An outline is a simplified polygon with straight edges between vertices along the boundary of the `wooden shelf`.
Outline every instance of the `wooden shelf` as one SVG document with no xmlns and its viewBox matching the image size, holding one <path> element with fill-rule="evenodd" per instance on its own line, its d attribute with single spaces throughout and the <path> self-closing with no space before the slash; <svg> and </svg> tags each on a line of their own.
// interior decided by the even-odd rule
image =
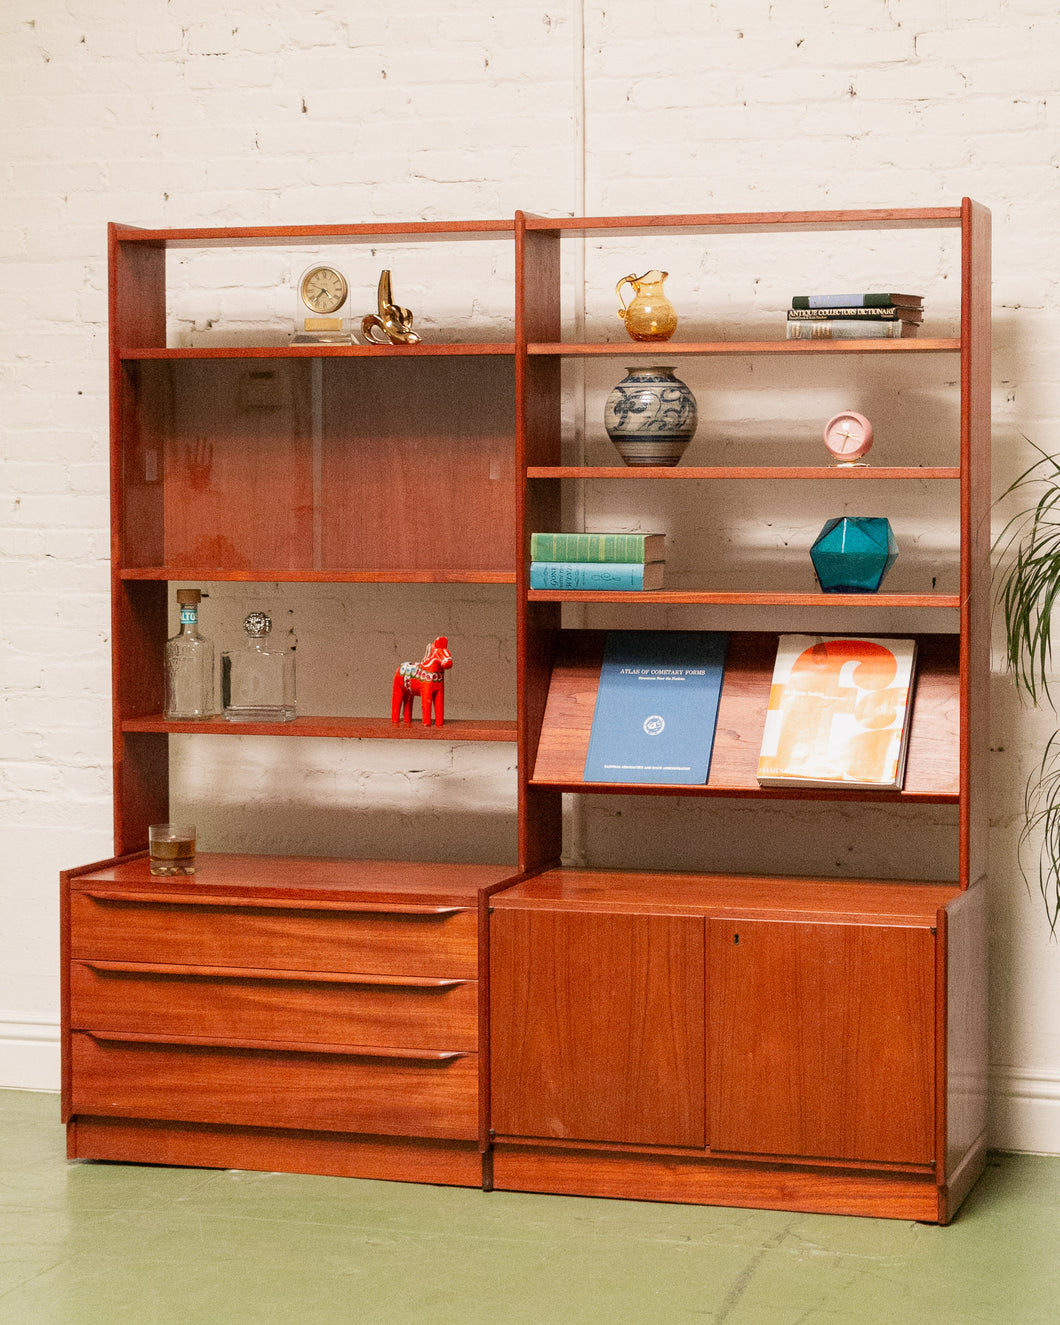
<svg viewBox="0 0 1060 1325">
<path fill-rule="evenodd" d="M 904 789 L 900 792 L 817 789 L 759 788 L 756 773 L 777 645 L 778 634 L 766 632 L 731 632 L 708 782 L 702 786 L 585 783 L 582 777 L 594 712 L 606 631 L 564 631 L 552 670 L 535 765 L 530 781 L 533 787 L 567 792 L 730 797 L 764 799 L 792 799 L 956 803 L 959 797 L 959 687 L 958 638 L 950 635 L 917 635 L 916 684 Z"/>
<path fill-rule="evenodd" d="M 528 479 L 737 480 L 752 480 L 782 481 L 786 480 L 841 481 L 855 482 L 877 480 L 960 480 L 961 472 L 958 466 L 868 466 L 843 468 L 835 466 L 616 466 L 561 465 L 557 466 L 528 466 L 526 473 Z"/>
<path fill-rule="evenodd" d="M 515 571 L 467 569 L 398 570 L 388 569 L 327 569 L 254 568 L 244 570 L 192 565 L 148 567 L 125 567 L 119 572 L 121 580 L 136 581 L 185 581 L 267 583 L 285 582 L 330 583 L 456 584 L 515 584 Z"/>
<path fill-rule="evenodd" d="M 686 231 L 717 229 L 747 232 L 776 230 L 795 231 L 800 229 L 835 230 L 942 227 L 948 228 L 960 225 L 963 216 L 961 207 L 942 208 L 781 211 L 708 214 L 664 214 L 645 216 L 553 218 L 526 215 L 525 224 L 527 231 L 541 231 L 570 236 L 592 234 L 612 237 L 649 231 L 654 235 L 674 234 Z"/>
<path fill-rule="evenodd" d="M 956 882 L 861 879 L 857 880 L 779 875 L 761 876 L 686 872 L 610 871 L 566 867 L 547 870 L 504 890 L 493 898 L 493 905 L 511 909 L 530 909 L 541 906 L 559 910 L 611 910 L 625 906 L 637 908 L 638 913 L 654 915 L 731 912 L 749 914 L 780 911 L 836 921 L 867 920 L 894 923 L 934 923 L 938 910 L 960 893 Z"/>
<path fill-rule="evenodd" d="M 323 345 L 213 346 L 175 348 L 161 347 L 121 348 L 117 355 L 122 361 L 239 359 L 336 358 L 376 358 L 399 357 L 412 359 L 421 358 L 481 356 L 514 356 L 515 342 L 471 342 L 471 343 L 399 345 Z"/>
<path fill-rule="evenodd" d="M 625 343 L 581 344 L 556 342 L 550 343 L 529 343 L 526 348 L 528 355 L 576 357 L 612 357 L 625 358 L 650 354 L 658 360 L 673 356 L 755 355 L 760 354 L 866 354 L 955 353 L 961 350 L 960 338 L 939 338 L 913 337 L 904 339 L 798 340 L 726 341 L 649 344 Z"/>
<path fill-rule="evenodd" d="M 114 241 L 119 244 L 143 244 L 160 248 L 241 247 L 295 245 L 310 241 L 313 245 L 385 238 L 390 240 L 461 239 L 487 238 L 512 234 L 514 230 L 514 219 L 428 222 L 362 223 L 339 225 L 316 225 L 150 229 L 117 224 L 113 228 Z"/>
<path fill-rule="evenodd" d="M 425 725 L 420 721 L 395 723 L 386 718 L 368 717 L 329 717 L 303 716 L 286 723 L 254 722 L 230 722 L 221 718 L 199 721 L 169 721 L 159 714 L 121 720 L 121 731 L 203 734 L 232 736 L 251 735 L 298 737 L 331 737 L 372 739 L 429 740 L 448 742 L 514 742 L 517 738 L 516 721 L 449 719 L 441 727 Z"/>
<path fill-rule="evenodd" d="M 559 590 L 528 590 L 527 598 L 529 602 L 642 603 L 661 605 L 705 605 L 845 608 L 850 607 L 899 607 L 956 609 L 962 604 L 959 595 L 934 593 L 921 594 L 903 593 L 845 593 L 841 594 L 705 591 L 660 589 L 643 591 Z"/>
<path fill-rule="evenodd" d="M 478 891 L 516 875 L 512 866 L 489 864 L 457 864 L 235 853 L 196 852 L 196 875 L 170 878 L 150 875 L 147 850 L 77 871 L 71 885 L 79 891 L 113 894 L 103 900 L 114 900 L 127 890 L 131 895 L 146 891 L 178 901 L 183 895 L 191 902 L 205 906 L 252 890 L 257 899 L 282 898 L 312 910 L 315 902 L 337 901 L 351 907 L 363 905 L 367 911 L 392 904 L 409 914 L 415 914 L 416 906 L 454 905 L 470 909 L 477 905 Z"/>
</svg>

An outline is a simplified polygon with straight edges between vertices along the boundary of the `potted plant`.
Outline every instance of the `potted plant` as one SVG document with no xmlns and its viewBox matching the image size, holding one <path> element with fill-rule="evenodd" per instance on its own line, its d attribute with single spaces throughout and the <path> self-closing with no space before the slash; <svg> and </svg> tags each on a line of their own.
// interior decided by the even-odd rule
<svg viewBox="0 0 1060 1325">
<path fill-rule="evenodd" d="M 1007 523 L 996 543 L 1000 556 L 995 583 L 995 605 L 1004 620 L 1007 662 L 1019 692 L 1035 706 L 1044 701 L 1053 704 L 1049 681 L 1052 646 L 1051 623 L 1053 608 L 1060 596 L 1060 462 L 1035 446 L 1041 457 L 1010 485 L 1001 500 L 1017 495 L 1024 505 Z M 1028 883 L 1032 872 L 1025 867 L 1026 852 L 1038 840 L 1037 879 L 1054 935 L 1060 918 L 1060 731 L 1055 731 L 1047 742 L 1041 761 L 1028 780 L 1024 795 L 1024 820 L 1018 840 L 1019 867 Z"/>
</svg>

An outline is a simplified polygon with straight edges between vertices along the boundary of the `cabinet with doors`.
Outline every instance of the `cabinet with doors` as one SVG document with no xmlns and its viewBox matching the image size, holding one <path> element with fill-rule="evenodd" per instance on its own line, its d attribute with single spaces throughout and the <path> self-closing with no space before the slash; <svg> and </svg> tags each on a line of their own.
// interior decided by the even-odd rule
<svg viewBox="0 0 1060 1325">
<path fill-rule="evenodd" d="M 521 782 L 540 848 L 527 862 L 540 872 L 493 897 L 490 931 L 492 1177 L 496 1187 L 743 1204 L 947 1221 L 982 1168 L 985 1142 L 985 831 L 989 586 L 989 212 L 967 199 L 957 207 L 913 210 L 517 220 L 522 319 L 517 325 L 522 559 L 526 567 L 529 535 L 571 517 L 599 522 L 615 509 L 651 511 L 641 528 L 666 528 L 667 501 L 687 512 L 693 490 L 701 528 L 756 500 L 761 529 L 796 491 L 825 491 L 836 504 L 916 497 L 949 513 L 944 547 L 876 594 L 827 594 L 791 583 L 790 556 L 766 558 L 750 533 L 718 577 L 709 541 L 677 567 L 671 586 L 645 593 L 535 590 L 521 579 Z M 731 236 L 771 254 L 792 235 L 813 246 L 821 273 L 820 246 L 852 238 L 878 264 L 874 235 L 946 235 L 959 302 L 947 334 L 838 341 L 759 339 L 691 308 L 688 322 L 711 330 L 651 346 L 563 327 L 559 303 L 564 244 L 602 249 L 633 236 L 656 263 L 674 236 L 716 251 Z M 868 467 L 843 468 L 755 454 L 731 464 L 694 445 L 675 468 L 620 467 L 589 445 L 573 455 L 563 417 L 564 374 L 598 364 L 679 363 L 708 377 L 717 364 L 744 364 L 719 389 L 770 403 L 767 366 L 799 364 L 778 378 L 796 396 L 820 380 L 834 387 L 871 365 L 878 416 L 912 394 L 910 374 L 944 363 L 922 401 L 949 392 L 952 413 L 923 422 L 917 447 L 879 448 Z M 780 632 L 913 635 L 917 642 L 916 683 L 905 780 L 901 792 L 759 787 L 755 774 Z M 704 786 L 587 783 L 584 770 L 607 629 L 683 629 L 687 621 L 730 635 L 712 761 Z M 675 796 L 696 804 L 700 855 L 722 862 L 680 874 L 613 861 L 595 868 L 555 866 L 564 794 L 583 807 L 601 796 L 622 801 L 637 825 L 623 840 L 638 851 L 688 825 L 669 811 Z M 885 873 L 798 867 L 799 837 L 820 833 L 828 804 L 841 816 L 867 807 Z M 906 878 L 887 855 L 906 831 L 903 813 L 938 806 L 946 840 L 935 873 L 922 858 Z M 722 840 L 733 832 L 732 801 L 766 868 L 737 873 Z M 623 833 L 620 808 L 589 841 Z"/>
<path fill-rule="evenodd" d="M 300 1170 L 550 1191 L 948 1220 L 982 1168 L 985 1118 L 985 827 L 989 437 L 989 213 L 968 200 L 946 209 L 607 218 L 182 231 L 111 227 L 111 310 L 115 859 L 63 874 L 64 1096 L 71 1156 Z M 239 726 L 285 750 L 300 738 L 514 743 L 518 755 L 509 849 L 495 863 L 359 858 L 357 848 L 293 856 L 202 851 L 194 879 L 152 879 L 145 856 L 147 824 L 171 817 L 170 742 L 234 734 L 225 721 L 171 722 L 162 717 L 162 659 L 172 587 L 182 584 L 369 587 L 403 609 L 405 592 L 494 585 L 513 612 L 515 700 L 507 717 L 447 710 L 445 727 L 392 727 L 385 705 L 360 716 L 304 711 L 291 724 Z M 960 307 L 952 333 L 899 340 L 796 341 L 694 313 L 662 349 L 606 338 L 563 307 L 565 247 L 639 238 L 654 257 L 669 236 L 773 247 L 791 235 L 819 249 L 833 237 L 897 233 L 952 236 Z M 514 319 L 497 338 L 380 346 L 271 343 L 247 334 L 181 347 L 166 341 L 166 264 L 184 253 L 367 245 L 372 261 L 407 242 L 480 245 L 513 270 Z M 570 454 L 570 375 L 664 360 L 699 372 L 737 365 L 744 377 L 724 389 L 756 399 L 771 365 L 792 394 L 818 378 L 842 390 L 845 367 L 871 365 L 883 411 L 891 373 L 908 397 L 917 371 L 946 364 L 931 391 L 955 403 L 925 455 L 876 455 L 866 469 L 695 451 L 674 468 L 626 468 L 591 450 Z M 606 525 L 616 494 L 663 526 L 694 497 L 698 523 L 742 516 L 750 492 L 762 511 L 809 490 L 845 503 L 905 491 L 950 513 L 952 555 L 941 588 L 924 568 L 876 594 L 825 595 L 790 580 L 748 542 L 716 577 L 712 559 L 686 551 L 671 584 L 646 593 L 531 590 L 527 573 L 531 532 Z M 919 658 L 905 783 L 899 793 L 760 788 L 754 775 L 780 632 L 915 635 Z M 710 777 L 702 787 L 587 784 L 583 772 L 607 629 L 681 630 L 688 625 L 726 631 L 729 642 Z M 825 810 L 880 812 L 855 828 L 885 861 L 907 810 L 940 809 L 948 838 L 938 872 L 808 867 L 770 813 L 811 814 L 801 836 L 827 836 Z M 611 859 L 593 863 L 599 835 L 564 841 L 567 826 L 613 800 L 635 808 L 639 850 L 664 861 L 677 801 L 699 815 L 680 867 L 620 859 L 626 837 L 611 833 Z M 766 862 L 745 870 L 710 848 L 732 837 L 732 805 Z M 361 674 L 377 661 L 356 657 L 341 666 Z"/>
</svg>

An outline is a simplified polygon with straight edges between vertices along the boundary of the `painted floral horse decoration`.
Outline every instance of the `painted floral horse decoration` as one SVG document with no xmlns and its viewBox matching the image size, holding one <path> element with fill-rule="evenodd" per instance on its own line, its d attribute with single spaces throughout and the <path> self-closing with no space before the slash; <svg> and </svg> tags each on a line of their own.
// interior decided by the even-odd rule
<svg viewBox="0 0 1060 1325">
<path fill-rule="evenodd" d="M 431 725 L 432 708 L 437 727 L 444 725 L 444 672 L 452 667 L 453 659 L 448 650 L 448 637 L 442 636 L 435 639 L 428 647 L 420 663 L 405 662 L 400 664 L 394 676 L 392 696 L 392 721 L 397 722 L 403 717 L 404 723 L 411 723 L 413 699 L 416 695 L 420 696 L 423 725 Z"/>
</svg>

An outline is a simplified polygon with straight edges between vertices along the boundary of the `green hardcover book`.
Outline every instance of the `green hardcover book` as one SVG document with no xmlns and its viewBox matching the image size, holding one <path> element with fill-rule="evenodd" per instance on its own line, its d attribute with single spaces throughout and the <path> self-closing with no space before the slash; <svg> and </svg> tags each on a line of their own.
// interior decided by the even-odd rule
<svg viewBox="0 0 1060 1325">
<path fill-rule="evenodd" d="M 547 532 L 531 534 L 531 560 L 537 562 L 590 562 L 614 564 L 619 563 L 643 563 L 663 560 L 665 536 L 659 533 L 571 532 Z"/>
</svg>

